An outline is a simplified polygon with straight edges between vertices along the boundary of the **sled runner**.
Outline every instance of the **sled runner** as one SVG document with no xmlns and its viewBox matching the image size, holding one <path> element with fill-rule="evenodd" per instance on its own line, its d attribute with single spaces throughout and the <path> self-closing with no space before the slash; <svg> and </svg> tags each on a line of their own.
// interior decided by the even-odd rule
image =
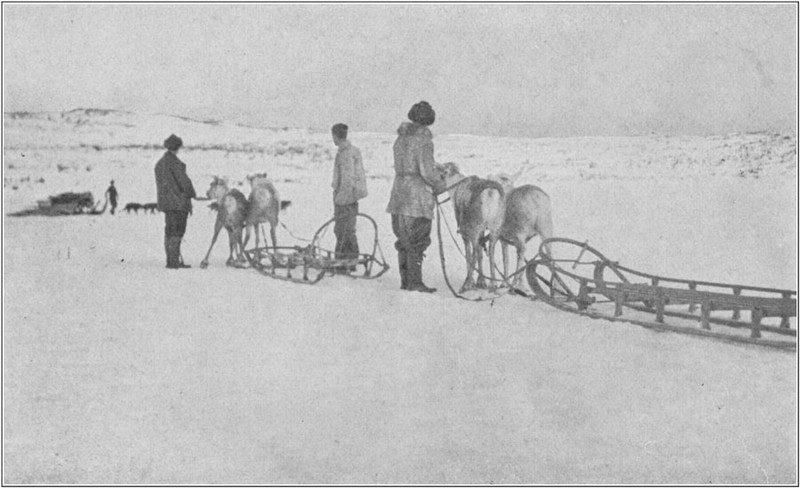
<svg viewBox="0 0 800 488">
<path fill-rule="evenodd" d="M 713 337 L 729 341 L 750 343 L 796 350 L 796 318 L 797 314 L 796 291 L 702 281 L 670 278 L 637 271 L 610 260 L 588 244 L 565 238 L 544 239 L 536 257 L 528 263 L 525 271 L 528 282 L 536 297 L 557 308 L 596 318 L 629 322 L 649 328 Z M 547 244 L 551 249 L 550 255 L 545 250 Z"/>
<path fill-rule="evenodd" d="M 327 274 L 333 274 L 355 278 L 375 279 L 389 270 L 378 241 L 377 223 L 368 215 L 359 213 L 355 217 L 367 221 L 371 224 L 374 236 L 371 253 L 360 253 L 356 258 L 337 258 L 335 252 L 321 247 L 321 240 L 336 219 L 330 219 L 317 230 L 310 244 L 304 247 L 298 246 L 259 247 L 245 250 L 245 256 L 252 267 L 263 274 L 273 278 L 307 284 L 316 284 Z"/>
</svg>

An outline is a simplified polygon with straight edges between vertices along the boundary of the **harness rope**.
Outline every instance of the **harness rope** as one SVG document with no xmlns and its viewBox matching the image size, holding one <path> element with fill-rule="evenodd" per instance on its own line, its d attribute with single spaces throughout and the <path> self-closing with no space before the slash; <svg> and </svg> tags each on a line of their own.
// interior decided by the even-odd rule
<svg viewBox="0 0 800 488">
<path fill-rule="evenodd" d="M 332 218 L 325 222 L 317 231 L 312 239 L 307 239 L 297 236 L 285 225 L 281 223 L 285 230 L 296 239 L 302 240 L 311 243 L 304 248 L 297 246 L 291 248 L 294 252 L 293 256 L 303 256 L 304 265 L 309 264 L 304 260 L 309 259 L 314 262 L 311 267 L 322 271 L 312 283 L 316 283 L 324 274 L 337 266 L 350 265 L 350 266 L 361 265 L 365 267 L 364 275 L 355 276 L 347 275 L 352 277 L 375 278 L 379 277 L 390 268 L 386 262 L 385 256 L 379 242 L 378 236 L 377 225 L 370 215 L 358 213 L 353 216 L 344 216 L 337 218 Z M 323 248 L 319 245 L 322 238 L 327 235 L 332 223 L 351 218 L 364 217 L 372 224 L 374 230 L 373 247 L 371 254 L 361 252 L 354 258 L 344 258 L 336 256 L 334 251 Z M 271 252 L 280 253 L 279 249 L 288 249 L 288 246 L 271 248 L 266 246 L 266 256 L 273 260 L 273 267 L 275 259 Z M 265 272 L 263 267 L 253 262 L 248 253 L 248 259 L 254 267 L 263 273 L 275 277 L 275 272 L 269 273 Z M 297 282 L 290 275 L 279 279 L 287 279 Z M 244 252 L 251 253 L 260 249 L 255 248 Z M 264 256 L 259 255 L 257 262 Z M 268 242 L 264 234 L 265 245 Z M 304 277 L 303 283 L 309 283 Z M 377 274 L 373 271 L 377 267 Z"/>
<path fill-rule="evenodd" d="M 291 231 L 282 220 L 279 223 L 287 232 L 290 236 L 298 240 L 311 243 L 314 239 L 309 239 L 298 236 Z M 266 243 L 267 241 L 267 237 L 265 233 L 263 224 L 258 224 L 261 230 Z M 320 239 L 327 234 L 328 226 L 326 225 L 322 235 L 319 236 Z M 338 219 L 333 219 L 333 221 L 340 220 L 348 217 L 342 217 Z"/>
<path fill-rule="evenodd" d="M 453 240 L 460 253 L 465 257 L 457 241 L 453 235 L 448 222 L 443 216 L 441 205 L 450 200 L 449 198 L 440 203 L 436 198 L 437 218 L 437 235 L 439 242 L 440 260 L 442 267 L 442 272 L 446 284 L 454 296 L 460 299 L 477 302 L 491 300 L 501 297 L 511 292 L 527 296 L 526 293 L 511 286 L 509 280 L 513 278 L 527 268 L 524 266 L 510 275 L 506 277 L 495 265 L 494 269 L 503 278 L 499 280 L 487 277 L 478 269 L 476 270 L 479 276 L 494 282 L 501 281 L 506 285 L 506 290 L 501 293 L 497 293 L 493 296 L 489 297 L 469 298 L 455 291 L 449 280 L 447 273 L 441 229 L 441 220 L 444 219 Z M 456 186 L 466 179 L 465 178 L 447 188 L 450 189 Z M 490 258 L 490 266 L 492 261 Z"/>
<path fill-rule="evenodd" d="M 312 242 L 312 240 L 310 239 L 303 238 L 296 235 L 286 226 L 284 222 L 281 221 L 280 224 L 289 234 L 289 235 L 298 240 L 306 242 Z M 261 225 L 262 230 L 262 234 L 264 232 L 263 229 L 263 225 Z M 264 237 L 266 241 L 266 236 L 264 236 Z"/>
</svg>

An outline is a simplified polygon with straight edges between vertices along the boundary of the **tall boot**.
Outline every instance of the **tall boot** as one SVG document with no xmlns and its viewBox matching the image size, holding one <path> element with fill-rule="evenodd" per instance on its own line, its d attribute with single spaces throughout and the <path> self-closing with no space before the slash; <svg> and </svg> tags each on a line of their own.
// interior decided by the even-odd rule
<svg viewBox="0 0 800 488">
<path fill-rule="evenodd" d="M 427 287 L 422 280 L 422 262 L 423 254 L 420 252 L 408 252 L 407 257 L 407 270 L 408 290 L 413 291 L 417 291 L 429 293 L 435 292 L 436 288 Z"/>
<path fill-rule="evenodd" d="M 177 262 L 177 268 L 191 268 L 190 265 L 184 263 L 181 252 L 182 235 L 181 237 L 174 237 L 175 241 Z"/>
<path fill-rule="evenodd" d="M 166 256 L 166 268 L 175 268 L 175 263 L 173 258 L 173 254 L 171 248 L 172 244 L 171 243 L 171 238 L 168 236 L 164 236 L 164 248 Z"/>
<path fill-rule="evenodd" d="M 408 280 L 407 257 L 407 252 L 401 249 L 398 253 L 398 269 L 400 274 L 401 282 L 401 290 L 407 290 L 409 285 Z"/>
<path fill-rule="evenodd" d="M 184 264 L 181 256 L 180 249 L 182 237 L 168 237 L 168 263 L 167 267 L 171 269 L 175 269 L 190 268 L 191 266 Z"/>
</svg>

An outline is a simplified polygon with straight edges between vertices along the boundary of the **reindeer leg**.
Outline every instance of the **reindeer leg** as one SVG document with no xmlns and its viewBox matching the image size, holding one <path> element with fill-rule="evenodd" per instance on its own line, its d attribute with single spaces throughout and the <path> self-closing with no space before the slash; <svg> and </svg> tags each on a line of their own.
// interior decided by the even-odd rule
<svg viewBox="0 0 800 488">
<path fill-rule="evenodd" d="M 239 228 L 228 228 L 229 242 L 229 257 L 226 263 L 229 266 L 239 267 L 242 261 L 241 244 L 242 246 L 241 229 Z"/>
<path fill-rule="evenodd" d="M 496 282 L 495 263 L 495 252 L 497 240 L 493 234 L 490 236 L 489 247 L 489 261 L 491 282 L 489 286 L 490 291 L 494 291 L 497 287 Z"/>
<path fill-rule="evenodd" d="M 227 266 L 231 266 L 235 265 L 234 255 L 237 249 L 236 246 L 236 240 L 235 233 L 232 229 L 228 229 L 229 245 L 229 257 L 226 263 Z"/>
<path fill-rule="evenodd" d="M 244 246 L 242 238 L 243 229 L 244 228 L 240 227 L 236 229 L 234 236 L 235 238 L 236 254 L 237 254 L 235 263 L 236 267 L 245 267 L 247 262 L 245 258 L 244 251 Z"/>
<path fill-rule="evenodd" d="M 276 225 L 271 223 L 270 226 L 270 235 L 273 246 L 273 247 L 277 247 L 276 230 Z M 266 240 L 266 235 L 265 237 L 265 242 Z"/>
<path fill-rule="evenodd" d="M 553 225 L 551 216 L 549 214 L 541 216 L 537 221 L 536 228 L 542 241 L 553 237 Z M 552 258 L 550 246 L 548 243 L 545 247 L 545 251 L 548 255 Z"/>
<path fill-rule="evenodd" d="M 477 269 L 478 275 L 476 285 L 477 288 L 484 289 L 486 288 L 486 281 L 483 268 L 483 246 L 480 245 L 480 234 L 477 239 L 473 242 L 473 246 L 475 255 L 474 259 L 477 261 Z"/>
<path fill-rule="evenodd" d="M 212 249 L 218 237 L 218 235 L 223 226 L 220 221 L 215 221 L 215 227 L 214 232 L 210 246 L 205 257 L 200 264 L 200 268 L 204 269 L 208 267 L 208 260 Z"/>
<path fill-rule="evenodd" d="M 505 241 L 501 241 L 502 259 L 503 263 L 503 267 L 504 281 L 507 281 L 509 274 L 508 261 L 509 263 L 509 252 L 508 245 Z"/>
<path fill-rule="evenodd" d="M 525 244 L 517 244 L 517 261 L 516 274 L 513 281 L 513 286 L 516 288 L 520 280 L 521 274 L 519 271 L 524 265 L 524 261 Z"/>
<path fill-rule="evenodd" d="M 461 288 L 460 292 L 466 291 L 474 287 L 474 283 L 472 278 L 472 274 L 474 265 L 473 258 L 474 251 L 471 246 L 471 241 L 465 237 L 463 238 L 465 249 L 465 253 L 467 268 L 467 275 L 463 284 Z"/>
<path fill-rule="evenodd" d="M 254 247 L 251 249 L 255 250 L 254 256 L 256 260 L 260 262 L 262 255 L 260 250 L 259 252 L 259 241 L 258 228 L 256 223 L 251 225 L 245 225 L 245 232 L 246 232 L 243 245 L 243 253 L 245 247 L 249 241 L 251 232 L 251 226 L 254 232 Z"/>
<path fill-rule="evenodd" d="M 250 226 L 245 224 L 244 229 L 244 238 L 242 244 L 242 251 L 244 251 L 244 249 L 249 241 L 250 235 Z M 257 240 L 256 242 L 256 248 L 257 246 Z"/>
<path fill-rule="evenodd" d="M 243 238 L 244 227 L 241 227 L 238 231 L 238 235 L 239 255 L 240 261 L 246 263 L 247 261 L 245 253 L 245 246 Z"/>
</svg>

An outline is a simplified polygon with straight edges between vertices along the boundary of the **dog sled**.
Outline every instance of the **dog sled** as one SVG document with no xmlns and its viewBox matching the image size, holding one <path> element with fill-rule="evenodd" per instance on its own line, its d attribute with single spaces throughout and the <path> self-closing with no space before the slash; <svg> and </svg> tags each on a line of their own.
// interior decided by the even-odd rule
<svg viewBox="0 0 800 488">
<path fill-rule="evenodd" d="M 336 222 L 335 218 L 328 220 L 316 232 L 313 238 L 307 246 L 267 246 L 248 249 L 244 251 L 247 260 L 252 268 L 271 278 L 305 284 L 316 284 L 326 275 L 346 276 L 350 278 L 373 279 L 380 277 L 389 269 L 378 240 L 377 223 L 367 214 L 357 213 L 357 223 L 365 221 L 370 224 L 374 236 L 371 253 L 359 253 L 357 257 L 345 258 L 337 257 L 336 252 L 322 247 L 322 239 Z"/>
<path fill-rule="evenodd" d="M 17 212 L 8 214 L 15 217 L 24 216 L 54 216 L 77 215 L 99 215 L 105 212 L 108 201 L 100 202 L 95 202 L 92 192 L 65 192 L 59 194 L 50 196 L 46 199 L 38 200 L 35 208 L 30 208 Z M 99 207 L 102 202 L 103 206 Z"/>
<path fill-rule="evenodd" d="M 616 321 L 625 321 L 649 328 L 717 338 L 722 340 L 756 344 L 786 349 L 796 349 L 797 335 L 796 317 L 797 313 L 796 291 L 694 280 L 670 278 L 634 270 L 609 259 L 586 243 L 564 238 L 551 238 L 543 241 L 535 258 L 528 262 L 524 272 L 535 297 L 557 308 L 590 317 Z"/>
<path fill-rule="evenodd" d="M 51 196 L 46 200 L 41 200 L 37 201 L 37 206 L 41 212 L 61 215 L 76 214 L 99 214 L 103 212 L 104 208 L 100 210 L 97 208 L 100 202 L 95 203 L 94 198 L 91 192 L 73 193 L 75 192 L 66 192 Z"/>
</svg>

